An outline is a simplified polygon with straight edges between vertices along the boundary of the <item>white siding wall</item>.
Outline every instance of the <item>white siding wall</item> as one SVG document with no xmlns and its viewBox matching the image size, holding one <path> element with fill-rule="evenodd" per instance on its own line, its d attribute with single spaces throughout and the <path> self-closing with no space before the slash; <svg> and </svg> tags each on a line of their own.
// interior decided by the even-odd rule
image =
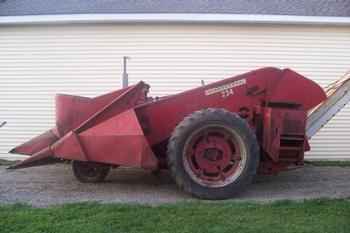
<svg viewBox="0 0 350 233">
<path fill-rule="evenodd" d="M 0 122 L 7 121 L 6 125 L 0 129 L 0 157 L 8 157 L 7 151 L 16 145 L 38 134 L 54 125 L 54 96 L 57 92 L 91 96 L 95 96 L 120 87 L 121 68 L 121 57 L 126 55 L 131 57 L 128 68 L 131 84 L 141 79 L 151 84 L 152 95 L 164 95 L 178 92 L 200 85 L 201 78 L 207 83 L 264 66 L 291 67 L 324 86 L 337 78 L 350 69 L 350 27 L 288 26 L 207 25 L 105 25 L 13 26 L 0 27 Z M 347 107 L 312 140 L 312 152 L 307 154 L 309 158 L 345 159 L 350 157 L 350 107 Z"/>
</svg>

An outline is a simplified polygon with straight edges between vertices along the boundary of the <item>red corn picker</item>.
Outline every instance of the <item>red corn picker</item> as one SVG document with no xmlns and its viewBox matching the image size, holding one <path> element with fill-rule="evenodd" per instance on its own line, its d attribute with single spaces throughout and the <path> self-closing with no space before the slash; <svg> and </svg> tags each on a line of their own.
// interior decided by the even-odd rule
<svg viewBox="0 0 350 233">
<path fill-rule="evenodd" d="M 349 88 L 350 84 L 349 79 L 344 78 L 331 85 L 326 92 L 316 83 L 289 69 L 263 68 L 177 94 L 158 98 L 147 97 L 150 86 L 141 81 L 135 85 L 93 98 L 67 95 L 56 95 L 56 126 L 48 131 L 13 149 L 11 153 L 25 154 L 31 156 L 9 168 L 14 169 L 42 165 L 64 160 L 71 161 L 74 175 L 80 182 L 99 182 L 105 179 L 111 168 L 120 166 L 137 167 L 155 171 L 168 168 L 177 185 L 182 189 L 200 198 L 209 199 L 223 199 L 231 197 L 250 183 L 256 174 L 275 174 L 282 171 L 302 166 L 304 162 L 304 152 L 310 150 L 308 140 L 338 111 L 350 100 Z"/>
</svg>

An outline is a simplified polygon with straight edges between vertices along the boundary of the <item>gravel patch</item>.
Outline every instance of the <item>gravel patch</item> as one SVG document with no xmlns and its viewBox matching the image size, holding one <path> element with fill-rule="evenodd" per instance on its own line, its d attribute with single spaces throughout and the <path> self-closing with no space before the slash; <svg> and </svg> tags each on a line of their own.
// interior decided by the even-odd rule
<svg viewBox="0 0 350 233">
<path fill-rule="evenodd" d="M 57 164 L 48 166 L 38 167 L 16 170 L 6 170 L 6 166 L 0 166 L 0 203 L 26 203 L 35 206 L 46 206 L 54 204 L 58 204 L 91 201 L 96 201 L 106 203 L 118 202 L 119 203 L 145 203 L 149 204 L 172 203 L 179 201 L 192 200 L 194 198 L 178 189 L 172 180 L 167 171 L 162 171 L 160 175 L 156 176 L 147 171 L 139 169 L 122 168 L 114 169 L 110 174 L 104 183 L 94 184 L 83 184 L 78 182 L 73 176 L 70 165 L 66 164 Z M 298 200 L 320 198 L 346 198 L 350 197 L 350 167 L 318 167 L 309 165 L 301 169 L 285 172 L 275 176 L 258 176 L 253 184 L 245 191 L 236 196 L 234 200 L 255 201 L 294 200 Z"/>
</svg>

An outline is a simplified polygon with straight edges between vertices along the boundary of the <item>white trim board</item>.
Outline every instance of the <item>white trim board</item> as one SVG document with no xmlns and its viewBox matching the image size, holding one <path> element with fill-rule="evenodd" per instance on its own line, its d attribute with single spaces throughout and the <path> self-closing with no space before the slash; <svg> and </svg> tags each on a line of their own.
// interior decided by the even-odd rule
<svg viewBox="0 0 350 233">
<path fill-rule="evenodd" d="M 39 15 L 17 16 L 0 16 L 0 25 L 46 24 L 58 24 L 81 23 L 212 23 L 235 24 L 281 24 L 304 25 L 329 25 L 346 26 L 350 25 L 350 17 L 334 17 L 312 16 L 273 15 L 257 15 L 235 14 L 73 14 L 63 15 Z"/>
</svg>

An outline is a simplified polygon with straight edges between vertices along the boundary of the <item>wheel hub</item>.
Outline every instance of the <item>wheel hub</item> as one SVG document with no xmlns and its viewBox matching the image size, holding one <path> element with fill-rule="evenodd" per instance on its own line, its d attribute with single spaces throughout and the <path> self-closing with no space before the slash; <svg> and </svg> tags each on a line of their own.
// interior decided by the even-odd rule
<svg viewBox="0 0 350 233">
<path fill-rule="evenodd" d="M 229 163 L 230 157 L 230 148 L 228 144 L 221 138 L 216 136 L 208 136 L 204 141 L 203 139 L 194 147 L 194 158 L 196 161 L 199 169 L 201 169 L 203 173 L 208 173 L 219 172 L 221 168 L 225 167 L 225 164 Z"/>
<path fill-rule="evenodd" d="M 220 160 L 223 158 L 223 154 L 222 151 L 221 151 L 216 148 L 209 148 L 205 150 L 203 154 L 203 157 L 208 160 L 212 162 Z"/>
<path fill-rule="evenodd" d="M 235 137 L 234 138 L 227 129 L 218 127 L 208 128 L 199 132 L 192 137 L 187 144 L 185 151 L 185 154 L 190 174 L 194 180 L 206 186 L 217 186 L 219 187 L 230 182 L 240 174 L 236 174 L 240 169 L 241 159 L 242 159 L 240 146 Z"/>
</svg>

